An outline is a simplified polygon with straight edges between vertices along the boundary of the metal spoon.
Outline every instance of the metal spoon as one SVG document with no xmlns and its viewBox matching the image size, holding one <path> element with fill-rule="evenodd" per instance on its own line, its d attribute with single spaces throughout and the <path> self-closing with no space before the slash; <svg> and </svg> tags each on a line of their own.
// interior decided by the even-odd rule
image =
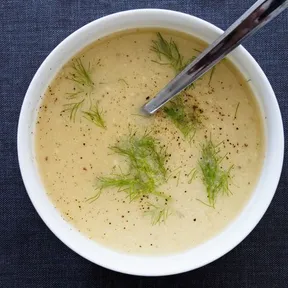
<svg viewBox="0 0 288 288">
<path fill-rule="evenodd" d="M 193 82 L 195 81 L 226 56 L 230 52 L 246 39 L 249 37 L 277 16 L 288 7 L 288 0 L 259 0 L 237 20 L 216 40 L 207 48 L 179 74 L 172 80 L 151 100 L 142 107 L 142 111 L 146 114 L 151 115 L 180 92 Z"/>
</svg>

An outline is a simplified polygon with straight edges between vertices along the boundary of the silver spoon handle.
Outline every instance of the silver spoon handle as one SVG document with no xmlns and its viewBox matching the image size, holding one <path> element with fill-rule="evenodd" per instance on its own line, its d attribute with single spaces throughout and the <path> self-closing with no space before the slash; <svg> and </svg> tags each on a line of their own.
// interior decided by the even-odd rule
<svg viewBox="0 0 288 288">
<path fill-rule="evenodd" d="M 143 112 L 150 115 L 157 111 L 161 107 L 186 87 L 196 80 L 221 60 L 244 40 L 249 37 L 266 24 L 277 16 L 288 7 L 288 0 L 259 0 L 237 20 L 216 40 L 207 48 L 192 62 L 160 91 L 156 96 L 142 107 Z"/>
</svg>

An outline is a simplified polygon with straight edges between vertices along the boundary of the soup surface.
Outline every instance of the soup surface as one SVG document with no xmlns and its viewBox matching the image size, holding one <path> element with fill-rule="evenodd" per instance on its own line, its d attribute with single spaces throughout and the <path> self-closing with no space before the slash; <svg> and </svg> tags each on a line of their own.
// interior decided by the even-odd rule
<svg viewBox="0 0 288 288">
<path fill-rule="evenodd" d="M 151 98 L 197 55 L 205 48 L 206 44 L 190 36 L 170 30 L 138 29 L 123 32 L 98 40 L 80 52 L 63 67 L 47 89 L 39 109 L 36 130 L 36 155 L 39 168 L 47 193 L 64 218 L 75 226 L 78 230 L 99 243 L 117 250 L 133 253 L 164 254 L 182 251 L 202 243 L 220 232 L 234 219 L 244 206 L 256 185 L 262 165 L 264 154 L 264 138 L 260 112 L 248 85 L 249 79 L 244 79 L 228 60 L 224 60 L 153 116 L 147 117 L 140 115 L 140 107 Z"/>
</svg>

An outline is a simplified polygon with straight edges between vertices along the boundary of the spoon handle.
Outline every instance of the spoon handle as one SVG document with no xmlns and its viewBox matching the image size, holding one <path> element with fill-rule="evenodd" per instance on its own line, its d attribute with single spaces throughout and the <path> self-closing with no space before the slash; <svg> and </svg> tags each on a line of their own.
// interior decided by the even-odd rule
<svg viewBox="0 0 288 288">
<path fill-rule="evenodd" d="M 179 74 L 172 80 L 151 100 L 142 107 L 143 112 L 146 114 L 151 115 L 185 88 L 200 77 L 215 65 L 242 42 L 249 37 L 266 24 L 277 16 L 288 7 L 288 0 L 259 0 L 237 20 L 217 39 L 207 48 Z"/>
</svg>

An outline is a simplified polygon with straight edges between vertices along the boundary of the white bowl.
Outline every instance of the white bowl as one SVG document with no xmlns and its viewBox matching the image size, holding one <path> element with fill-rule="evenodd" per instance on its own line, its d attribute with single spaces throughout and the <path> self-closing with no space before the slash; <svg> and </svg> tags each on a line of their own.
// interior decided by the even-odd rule
<svg viewBox="0 0 288 288">
<path fill-rule="evenodd" d="M 246 77 L 251 79 L 251 84 L 262 111 L 265 129 L 266 143 L 266 150 L 264 164 L 259 182 L 249 201 L 239 216 L 222 232 L 215 237 L 199 246 L 181 253 L 164 256 L 148 256 L 130 255 L 116 252 L 88 239 L 68 223 L 64 221 L 47 196 L 39 175 L 35 158 L 34 139 L 34 134 L 37 113 L 41 100 L 40 95 L 43 95 L 48 85 L 59 70 L 75 53 L 97 39 L 117 31 L 133 28 L 148 27 L 157 27 L 168 28 L 191 34 L 209 43 L 216 39 L 223 31 L 211 24 L 193 16 L 173 11 L 153 9 L 142 9 L 122 12 L 107 16 L 89 23 L 72 34 L 59 44 L 44 61 L 35 75 L 27 91 L 21 110 L 18 129 L 18 154 L 20 167 L 25 186 L 32 203 L 42 219 L 51 230 L 60 240 L 77 253 L 87 259 L 106 268 L 125 273 L 139 275 L 151 276 L 175 274 L 195 269 L 213 261 L 222 256 L 236 246 L 249 234 L 259 221 L 268 207 L 274 195 L 279 179 L 283 161 L 284 145 L 283 126 L 279 107 L 273 91 L 265 75 L 253 57 L 242 47 L 235 49 L 228 57 Z"/>
</svg>

